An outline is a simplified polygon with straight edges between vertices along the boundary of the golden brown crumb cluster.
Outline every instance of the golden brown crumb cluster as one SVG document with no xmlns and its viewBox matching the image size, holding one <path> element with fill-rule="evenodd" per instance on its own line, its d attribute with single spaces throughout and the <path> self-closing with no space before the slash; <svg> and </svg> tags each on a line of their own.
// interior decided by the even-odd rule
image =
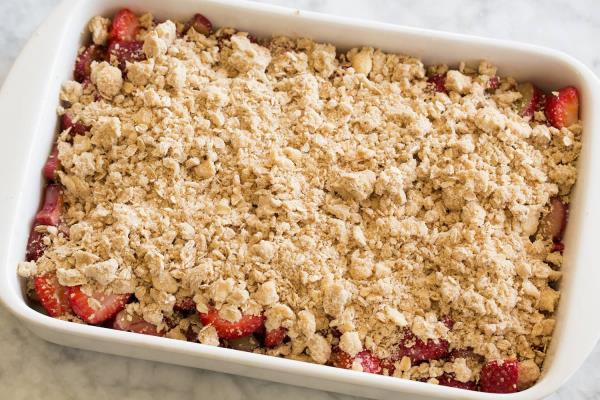
<svg viewBox="0 0 600 400">
<path fill-rule="evenodd" d="M 520 96 L 514 80 L 506 77 L 492 94 L 485 89 L 496 68 L 483 61 L 476 69 L 463 65 L 447 72 L 446 92 L 436 92 L 427 81 L 427 70 L 419 59 L 360 47 L 338 55 L 333 45 L 281 36 L 259 46 L 245 34 L 225 29 L 208 38 L 192 30 L 182 38 L 171 20 L 141 34 L 146 61 L 129 63 L 125 74 L 107 62 L 93 63 L 90 85 L 66 82 L 61 97 L 72 104 L 68 112 L 92 129 L 87 135 L 60 134 L 58 144 L 68 237 L 51 228 L 50 246 L 38 262 L 21 267 L 26 273 L 56 271 L 60 284 L 119 293 L 134 293 L 139 302 L 128 305 L 130 311 L 181 339 L 195 317 L 169 324 L 176 300 L 192 296 L 202 313 L 213 307 L 227 320 L 236 321 L 244 314 L 265 314 L 267 330 L 286 327 L 290 341 L 266 353 L 322 363 L 327 362 L 334 344 L 352 356 L 365 348 L 382 358 L 388 356 L 406 327 L 421 339 L 447 339 L 453 349 L 471 348 L 488 360 L 519 356 L 534 382 L 553 330 L 562 255 L 550 252 L 551 242 L 535 232 L 552 196 L 562 196 L 565 203 L 576 178 L 575 162 L 580 151 L 580 124 L 559 130 L 545 125 L 543 113 L 524 119 L 513 109 Z M 396 363 L 396 376 L 432 379 L 447 370 L 464 383 L 477 375 L 479 366 L 466 358 L 412 365 L 407 357 Z M 98 17 L 90 24 L 95 44 L 106 42 L 106 21 Z M 197 331 L 201 343 L 219 345 L 214 327 Z M 451 331 L 441 320 L 449 315 L 455 323 Z M 445 72 L 448 67 L 436 65 L 430 72 Z"/>
</svg>

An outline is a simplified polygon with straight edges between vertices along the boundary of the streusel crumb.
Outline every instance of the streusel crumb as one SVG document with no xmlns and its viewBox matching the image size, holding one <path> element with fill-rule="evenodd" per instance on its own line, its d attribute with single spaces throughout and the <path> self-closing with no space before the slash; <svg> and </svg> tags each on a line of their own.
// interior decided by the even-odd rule
<svg viewBox="0 0 600 400">
<path fill-rule="evenodd" d="M 513 107 L 521 97 L 514 80 L 506 77 L 494 92 L 486 90 L 497 69 L 485 60 L 477 68 L 434 66 L 428 72 L 446 75 L 446 91 L 434 91 L 421 60 L 364 46 L 338 55 L 334 46 L 302 38 L 279 37 L 258 44 L 245 33 L 223 28 L 208 37 L 192 29 L 185 35 L 178 35 L 176 23 L 168 21 L 142 31 L 144 60 L 128 62 L 124 71 L 106 61 L 91 63 L 91 83 L 66 82 L 61 93 L 72 118 L 91 128 L 89 134 L 72 136 L 67 130 L 59 136 L 59 180 L 64 187 L 63 221 L 70 229 L 68 236 L 55 229 L 44 254 L 35 262 L 22 263 L 18 270 L 24 277 L 55 270 L 61 286 L 83 285 L 83 292 L 134 293 L 138 303 L 132 310 L 170 337 L 185 340 L 190 334 L 204 344 L 220 345 L 214 326 L 203 327 L 196 317 L 174 320 L 174 307 L 183 299 L 192 298 L 199 312 L 216 309 L 223 320 L 234 323 L 246 315 L 264 315 L 267 331 L 285 328 L 290 339 L 268 353 L 325 364 L 336 347 L 353 356 L 365 349 L 382 359 L 389 356 L 408 328 L 419 340 L 448 340 L 451 349 L 469 349 L 488 360 L 516 358 L 525 360 L 528 372 L 520 378 L 524 385 L 536 380 L 553 330 L 562 255 L 552 251 L 551 238 L 540 233 L 539 221 L 549 212 L 549 199 L 560 196 L 565 204 L 576 177 L 575 163 L 580 151 L 581 125 L 559 129 L 545 125 L 543 116 L 523 117 Z M 447 372 L 463 383 L 478 375 L 481 365 L 468 357 L 412 364 L 409 356 L 394 361 L 394 376 L 434 381 Z M 89 27 L 95 44 L 106 43 L 106 19 L 95 17 Z"/>
</svg>

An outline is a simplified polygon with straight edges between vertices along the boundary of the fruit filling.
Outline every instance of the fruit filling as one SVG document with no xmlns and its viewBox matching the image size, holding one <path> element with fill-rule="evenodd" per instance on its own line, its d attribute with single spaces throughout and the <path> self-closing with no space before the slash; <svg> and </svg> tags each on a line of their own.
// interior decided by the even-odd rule
<svg viewBox="0 0 600 400">
<path fill-rule="evenodd" d="M 425 66 L 420 59 L 363 46 L 346 51 L 304 38 L 276 37 L 263 40 L 231 28 L 216 28 L 204 14 L 193 15 L 187 22 L 157 21 L 153 16 L 122 8 L 111 19 L 97 15 L 89 22 L 90 40 L 76 54 L 72 80 L 65 82 L 60 93 L 60 132 L 42 172 L 47 181 L 41 207 L 35 218 L 19 274 L 27 279 L 29 294 L 54 318 L 128 332 L 194 342 L 475 391 L 509 393 L 529 388 L 539 377 L 555 325 L 571 190 L 576 181 L 582 129 L 579 119 L 579 92 L 573 87 L 548 89 L 501 75 L 491 63 Z"/>
</svg>

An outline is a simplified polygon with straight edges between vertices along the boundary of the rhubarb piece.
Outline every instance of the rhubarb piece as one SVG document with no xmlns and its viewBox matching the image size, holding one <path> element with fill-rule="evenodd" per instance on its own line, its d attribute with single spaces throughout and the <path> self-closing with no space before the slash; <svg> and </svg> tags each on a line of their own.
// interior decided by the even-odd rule
<svg viewBox="0 0 600 400">
<path fill-rule="evenodd" d="M 563 243 L 561 242 L 553 242 L 552 245 L 551 252 L 558 252 L 562 253 L 563 252 L 565 247 Z"/>
<path fill-rule="evenodd" d="M 465 349 L 461 348 L 462 349 L 453 349 L 448 356 L 449 361 L 454 361 L 458 358 L 463 358 L 469 360 L 471 360 L 476 363 L 482 363 L 484 360 L 483 356 L 477 354 L 470 348 Z"/>
<path fill-rule="evenodd" d="M 43 242 L 44 234 L 36 230 L 36 227 L 40 224 L 34 224 L 31 229 L 30 234 L 28 240 L 26 251 L 26 261 L 36 261 L 43 254 L 45 250 L 45 246 Z"/>
<path fill-rule="evenodd" d="M 58 157 L 58 148 L 56 144 L 55 144 L 52 149 L 51 153 L 48 158 L 43 168 L 43 173 L 44 177 L 50 181 L 54 181 L 56 178 L 56 172 L 60 164 Z"/>
<path fill-rule="evenodd" d="M 527 82 L 518 85 L 517 89 L 521 94 L 522 97 L 516 103 L 518 111 L 520 115 L 525 117 L 532 116 L 534 112 L 542 107 L 544 99 L 544 93 L 534 85 L 531 83 Z"/>
<path fill-rule="evenodd" d="M 206 36 L 210 35 L 212 28 L 212 24 L 209 19 L 207 19 L 203 14 L 197 13 L 186 23 L 183 30 L 185 35 L 192 27 L 197 32 L 202 34 Z"/>
<path fill-rule="evenodd" d="M 50 184 L 46 187 L 43 205 L 41 209 L 36 215 L 35 220 L 37 224 L 56 226 L 59 224 L 62 207 L 62 190 L 60 185 L 56 184 Z"/>
<path fill-rule="evenodd" d="M 90 45 L 82 50 L 77 57 L 74 69 L 74 76 L 75 80 L 82 83 L 90 79 L 91 71 L 91 65 L 93 61 L 101 61 L 105 59 L 105 53 L 104 48 L 94 45 Z"/>
<path fill-rule="evenodd" d="M 83 135 L 90 130 L 90 127 L 85 125 L 79 121 L 74 123 L 72 117 L 70 113 L 66 112 L 67 113 L 62 114 L 60 118 L 60 128 L 62 132 L 70 128 L 70 133 L 72 136 L 79 135 Z"/>
<path fill-rule="evenodd" d="M 120 68 L 124 72 L 126 69 L 127 62 L 131 62 L 142 61 L 146 59 L 146 56 L 143 50 L 143 42 L 137 41 L 125 42 L 113 40 L 109 45 L 107 50 L 109 61 Z"/>
<path fill-rule="evenodd" d="M 233 339 L 229 339 L 226 341 L 227 347 L 237 350 L 251 352 L 257 348 L 261 346 L 259 342 L 253 335 L 249 335 L 238 338 Z"/>
<path fill-rule="evenodd" d="M 138 314 L 133 315 L 127 312 L 127 310 L 122 310 L 117 314 L 112 327 L 117 330 L 127 331 L 132 332 L 149 335 L 156 336 L 164 336 L 164 332 L 158 330 L 156 326 L 144 320 L 141 316 L 137 315 Z"/>
<path fill-rule="evenodd" d="M 463 389 L 467 390 L 478 391 L 477 383 L 472 381 L 463 382 L 456 380 L 454 374 L 449 373 L 445 373 L 437 378 L 439 383 L 439 385 L 446 386 Z"/>
<path fill-rule="evenodd" d="M 568 206 L 563 203 L 558 197 L 555 197 L 550 200 L 550 211 L 542 220 L 540 226 L 540 231 L 543 236 L 547 238 L 551 238 L 554 242 L 561 242 L 568 219 Z"/>
</svg>

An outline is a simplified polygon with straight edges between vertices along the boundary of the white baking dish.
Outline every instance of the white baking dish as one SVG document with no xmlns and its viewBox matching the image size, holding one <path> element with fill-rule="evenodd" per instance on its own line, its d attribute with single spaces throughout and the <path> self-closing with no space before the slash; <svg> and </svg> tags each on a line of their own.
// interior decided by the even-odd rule
<svg viewBox="0 0 600 400">
<path fill-rule="evenodd" d="M 70 78 L 75 55 L 90 17 L 99 14 L 109 15 L 124 5 L 138 11 L 151 11 L 160 18 L 186 19 L 198 10 L 208 16 L 216 26 L 231 26 L 263 36 L 274 34 L 299 35 L 333 43 L 342 48 L 360 45 L 369 45 L 420 57 L 427 63 L 490 60 L 500 68 L 500 73 L 531 81 L 547 89 L 571 84 L 579 88 L 581 96 L 581 115 L 585 129 L 583 153 L 579 162 L 580 174 L 573 198 L 569 225 L 567 230 L 564 275 L 557 327 L 541 379 L 535 386 L 523 392 L 503 396 L 509 399 L 539 399 L 556 390 L 582 363 L 600 336 L 600 267 L 597 262 L 597 239 L 600 235 L 599 213 L 596 209 L 600 203 L 600 179 L 594 179 L 594 171 L 600 171 L 600 83 L 592 72 L 574 59 L 552 50 L 521 44 L 355 20 L 239 1 L 189 0 L 65 0 L 54 12 L 32 38 L 16 62 L 0 93 L 0 118 L 2 122 L 0 154 L 0 181 L 4 184 L 0 196 L 0 298 L 6 307 L 35 333 L 47 340 L 60 344 L 98 351 L 196 367 L 321 389 L 375 398 L 388 397 L 418 399 L 492 399 L 498 395 L 473 392 L 225 349 L 60 321 L 41 314 L 29 307 L 23 291 L 23 281 L 16 276 L 16 265 L 24 256 L 30 223 L 39 205 L 42 181 L 40 172 L 56 133 L 58 94 L 61 83 Z"/>
</svg>

